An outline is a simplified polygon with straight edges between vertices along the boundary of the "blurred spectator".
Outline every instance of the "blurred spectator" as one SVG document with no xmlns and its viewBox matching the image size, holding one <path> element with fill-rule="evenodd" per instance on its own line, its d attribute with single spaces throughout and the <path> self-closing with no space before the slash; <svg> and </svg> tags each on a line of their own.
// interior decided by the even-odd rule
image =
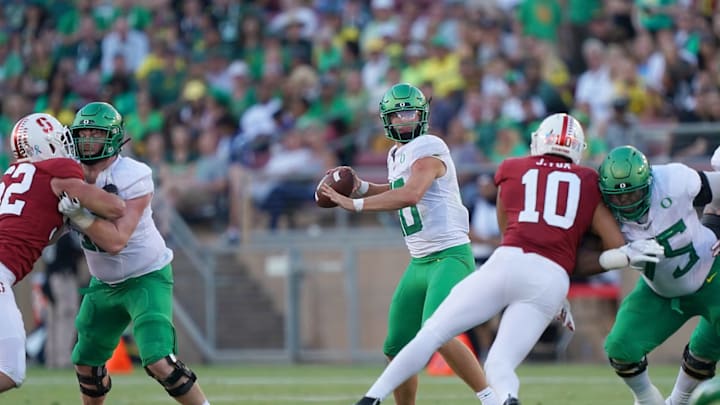
<svg viewBox="0 0 720 405">
<path fill-rule="evenodd" d="M 102 54 L 101 67 L 103 74 L 109 75 L 113 73 L 115 68 L 113 61 L 118 55 L 122 56 L 128 70 L 134 72 L 138 69 L 148 53 L 149 45 L 147 35 L 142 31 L 135 30 L 130 28 L 126 17 L 121 17 L 114 21 L 112 30 L 102 39 Z"/>
<path fill-rule="evenodd" d="M 399 26 L 399 19 L 395 11 L 395 0 L 371 0 L 370 5 L 372 14 L 372 18 L 364 25 L 360 39 L 361 49 L 366 52 L 371 52 L 371 45 L 376 44 L 386 38 L 393 38 L 397 33 Z"/>
<path fill-rule="evenodd" d="M 610 105 L 613 95 L 613 91 L 605 45 L 597 39 L 592 38 L 585 41 L 583 45 L 583 54 L 588 68 L 578 79 L 575 95 L 575 102 L 579 104 L 586 104 L 589 108 L 591 121 L 597 123 L 602 122 L 609 117 L 610 109 Z"/>
<path fill-rule="evenodd" d="M 636 140 L 632 137 L 634 128 L 637 123 L 637 119 L 635 115 L 629 111 L 629 106 L 630 102 L 628 98 L 623 97 L 614 99 L 612 105 L 612 114 L 605 126 L 604 137 L 609 151 L 616 147 L 630 144 L 638 146 Z"/>
<path fill-rule="evenodd" d="M 145 91 L 140 91 L 135 94 L 135 110 L 125 116 L 125 129 L 132 142 L 131 144 L 136 154 L 144 155 L 143 145 L 148 134 L 162 131 L 165 123 L 164 117 L 161 111 L 156 108 L 153 104 L 149 93 Z"/>
<path fill-rule="evenodd" d="M 525 0 L 521 2 L 517 12 L 518 19 L 523 28 L 523 33 L 528 36 L 553 43 L 557 42 L 559 28 L 562 21 L 562 9 L 558 0 Z"/>
<path fill-rule="evenodd" d="M 317 144 L 308 143 L 299 129 L 288 131 L 281 139 L 280 144 L 273 147 L 270 157 L 266 165 L 253 175 L 250 190 L 253 199 L 259 208 L 269 213 L 270 217 L 268 225 L 269 229 L 274 230 L 278 229 L 280 217 L 284 214 L 291 214 L 292 210 L 304 202 L 314 201 L 314 193 L 317 179 L 326 170 L 335 166 L 329 165 L 322 149 L 318 149 Z M 310 127 L 310 131 L 317 131 L 312 136 L 322 131 L 316 127 Z M 292 214 L 288 217 L 290 221 L 289 226 L 293 227 Z"/>
<path fill-rule="evenodd" d="M 507 120 L 503 120 L 498 124 L 497 131 L 497 136 L 493 147 L 488 156 L 491 162 L 498 164 L 506 158 L 522 156 L 529 153 L 529 144 L 525 142 L 520 132 L 520 127 L 511 121 Z"/>
<path fill-rule="evenodd" d="M 569 0 L 567 4 L 568 10 L 567 20 L 568 18 L 567 34 L 562 37 L 567 40 L 566 45 L 561 48 L 566 52 L 565 57 L 569 62 L 569 67 L 572 73 L 578 75 L 585 71 L 587 67 L 582 54 L 582 45 L 590 34 L 588 27 L 591 20 L 603 12 L 601 0 Z"/>
<path fill-rule="evenodd" d="M 195 159 L 190 167 L 179 176 L 172 175 L 165 179 L 162 184 L 163 193 L 167 197 L 168 203 L 174 207 L 182 216 L 188 219 L 213 218 L 218 214 L 225 202 L 223 197 L 226 193 L 227 183 L 227 162 L 217 159 L 216 152 L 218 139 L 215 133 L 209 130 L 202 133 L 197 140 L 197 149 L 199 156 Z"/>
</svg>

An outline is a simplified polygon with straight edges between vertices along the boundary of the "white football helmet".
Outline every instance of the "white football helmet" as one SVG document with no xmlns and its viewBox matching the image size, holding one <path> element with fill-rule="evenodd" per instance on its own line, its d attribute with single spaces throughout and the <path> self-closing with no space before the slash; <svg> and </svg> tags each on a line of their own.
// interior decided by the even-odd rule
<svg viewBox="0 0 720 405">
<path fill-rule="evenodd" d="M 573 117 L 564 113 L 558 113 L 549 116 L 543 120 L 538 128 L 531 136 L 531 155 L 555 154 L 570 158 L 575 164 L 579 164 L 586 146 L 584 132 L 580 123 Z"/>
<path fill-rule="evenodd" d="M 69 129 L 52 116 L 44 113 L 34 113 L 21 118 L 14 126 L 10 136 L 11 149 L 16 160 L 24 160 L 34 162 L 61 157 L 76 158 L 75 147 Z"/>
</svg>

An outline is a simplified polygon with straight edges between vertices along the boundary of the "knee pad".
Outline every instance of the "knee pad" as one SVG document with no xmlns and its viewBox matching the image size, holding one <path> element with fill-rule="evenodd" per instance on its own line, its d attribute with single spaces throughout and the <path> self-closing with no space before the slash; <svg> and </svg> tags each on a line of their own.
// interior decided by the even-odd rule
<svg viewBox="0 0 720 405">
<path fill-rule="evenodd" d="M 648 365 L 646 357 L 643 357 L 640 362 L 626 363 L 619 362 L 613 358 L 609 358 L 609 362 L 614 369 L 617 375 L 623 378 L 628 378 L 636 376 L 642 373 L 646 370 Z"/>
<path fill-rule="evenodd" d="M 173 354 L 170 354 L 163 359 L 174 369 L 168 376 L 164 377 L 154 375 L 149 367 L 145 366 L 146 373 L 160 383 L 165 389 L 171 397 L 177 397 L 186 394 L 193 386 L 197 378 L 195 374 L 186 366 L 181 361 L 177 360 Z M 176 384 L 184 377 L 187 380 L 176 386 Z"/>
<path fill-rule="evenodd" d="M 716 361 L 710 361 L 698 358 L 693 356 L 689 349 L 689 345 L 686 345 L 683 353 L 682 368 L 685 373 L 694 378 L 701 380 L 709 379 L 715 376 Z"/>
<path fill-rule="evenodd" d="M 76 373 L 81 393 L 90 397 L 96 398 L 104 396 L 111 390 L 112 384 L 111 378 L 108 375 L 105 365 L 100 366 L 93 366 L 91 369 L 91 375 L 89 376 L 78 373 Z M 106 387 L 103 382 L 105 376 L 108 376 L 108 383 Z M 90 389 L 84 385 L 91 385 Z"/>
</svg>

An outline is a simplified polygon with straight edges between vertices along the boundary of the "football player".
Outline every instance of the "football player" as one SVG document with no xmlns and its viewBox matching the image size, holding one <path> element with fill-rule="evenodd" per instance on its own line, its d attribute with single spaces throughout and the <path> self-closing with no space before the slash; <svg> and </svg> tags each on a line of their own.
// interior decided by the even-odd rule
<svg viewBox="0 0 720 405">
<path fill-rule="evenodd" d="M 625 267 L 629 263 L 658 260 L 647 253 L 661 253 L 661 247 L 647 240 L 632 246 L 626 245 L 614 218 L 603 202 L 597 186 L 597 174 L 595 170 L 578 165 L 585 147 L 583 129 L 574 118 L 566 114 L 555 114 L 545 119 L 532 137 L 531 156 L 506 160 L 498 167 L 494 181 L 499 188 L 497 206 L 499 224 L 503 234 L 502 243 L 481 267 L 458 283 L 416 335 L 396 356 L 358 405 L 377 404 L 393 389 L 422 368 L 435 350 L 456 335 L 484 322 L 504 310 L 495 340 L 489 351 L 485 365 L 488 382 L 507 405 L 518 404 L 519 380 L 514 370 L 529 353 L 543 332 L 562 307 L 569 288 L 569 275 L 575 267 L 576 251 L 583 235 L 590 229 L 601 237 L 605 251 L 599 260 L 605 269 Z M 358 206 L 364 209 L 386 208 L 396 200 L 382 194 L 367 198 L 363 203 L 349 202 L 334 193 L 335 201 L 344 207 Z M 416 223 L 421 224 L 434 212 L 423 207 L 415 212 Z M 444 241 L 443 234 L 427 235 L 417 242 Z M 395 156 L 408 146 L 395 146 Z M 397 206 L 407 206 L 406 200 L 398 199 Z M 430 151 L 429 156 L 442 156 L 436 151 Z M 437 177 L 442 178 L 446 173 L 440 170 Z M 446 227 L 437 225 L 439 232 Z"/>
<path fill-rule="evenodd" d="M 323 185 L 322 192 L 343 208 L 359 212 L 365 210 L 378 211 L 397 210 L 403 235 L 412 258 L 395 290 L 389 310 L 388 331 L 383 348 L 384 354 L 392 360 L 416 334 L 426 319 L 432 314 L 454 286 L 474 270 L 474 259 L 470 245 L 468 212 L 461 201 L 456 171 L 447 146 L 441 138 L 428 134 L 429 102 L 418 88 L 408 84 L 396 84 L 385 93 L 380 103 L 380 114 L 387 137 L 395 142 L 387 157 L 389 183 L 383 184 L 372 184 L 356 178 L 356 194 L 365 197 L 353 199 L 342 196 L 329 187 Z M 483 371 L 473 353 L 457 339 L 447 339 L 439 350 L 453 370 L 471 387 L 484 405 L 500 404 L 499 400 L 487 383 Z M 394 390 L 396 404 L 414 405 L 417 388 L 417 378 L 414 371 L 392 386 L 385 386 L 379 398 L 383 398 Z"/>
<path fill-rule="evenodd" d="M 653 238 L 664 247 L 664 257 L 657 263 L 650 263 L 637 267 L 642 274 L 634 289 L 622 302 L 613 327 L 605 343 L 605 349 L 613 368 L 633 392 L 636 404 L 688 404 L 690 394 L 700 381 L 714 377 L 716 364 L 720 356 L 720 340 L 715 326 L 720 320 L 720 284 L 716 278 L 720 265 L 713 257 L 711 247 L 717 239 L 714 233 L 700 222 L 695 208 L 707 205 L 716 211 L 720 204 L 720 173 L 697 171 L 679 163 L 650 166 L 644 154 L 632 146 L 621 146 L 612 150 L 600 166 L 599 184 L 604 199 L 621 224 L 621 230 L 628 241 Z M 684 350 L 681 369 L 667 403 L 649 379 L 646 356 L 694 316 L 702 317 Z"/>
<path fill-rule="evenodd" d="M 79 204 L 64 209 L 65 215 L 74 215 L 73 223 L 77 223 L 77 218 L 91 218 L 94 222 L 83 230 L 85 235 L 82 245 L 91 275 L 90 285 L 82 302 L 76 320 L 78 339 L 72 354 L 84 404 L 102 404 L 111 388 L 111 381 L 105 366 L 128 324 L 133 322 L 133 333 L 143 365 L 148 375 L 156 379 L 177 402 L 186 405 L 209 405 L 196 379 L 196 374 L 174 356 L 177 351 L 175 330 L 172 321 L 172 292 L 173 280 L 171 263 L 173 255 L 153 222 L 150 204 L 154 188 L 151 169 L 147 165 L 119 154 L 126 141 L 122 117 L 112 105 L 102 102 L 91 102 L 78 111 L 70 128 L 86 180 L 97 187 L 117 193 L 126 203 L 126 214 L 113 220 L 96 218 Z"/>
<path fill-rule="evenodd" d="M 15 161 L 4 173 L 0 185 L 0 326 L 0 393 L 20 386 L 26 376 L 25 331 L 21 315 L 16 303 L 12 287 L 31 271 L 43 248 L 57 239 L 65 231 L 63 215 L 58 210 L 58 204 L 70 203 L 75 199 L 99 215 L 112 219 L 120 217 L 124 213 L 125 203 L 117 197 L 85 183 L 80 165 L 74 160 L 75 150 L 69 130 L 49 114 L 37 113 L 22 117 L 15 125 L 10 136 L 11 148 Z"/>
</svg>

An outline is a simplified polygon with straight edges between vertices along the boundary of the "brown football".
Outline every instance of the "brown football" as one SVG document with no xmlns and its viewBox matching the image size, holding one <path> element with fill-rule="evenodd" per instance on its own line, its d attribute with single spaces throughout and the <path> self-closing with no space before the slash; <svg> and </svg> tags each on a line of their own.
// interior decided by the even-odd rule
<svg viewBox="0 0 720 405">
<path fill-rule="evenodd" d="M 352 193 L 354 182 L 353 172 L 351 168 L 347 167 L 338 167 L 327 173 L 319 182 L 315 194 L 315 199 L 318 206 L 324 208 L 336 207 L 338 205 L 332 201 L 320 192 L 320 186 L 323 184 L 327 184 L 341 195 L 348 196 Z"/>
</svg>

